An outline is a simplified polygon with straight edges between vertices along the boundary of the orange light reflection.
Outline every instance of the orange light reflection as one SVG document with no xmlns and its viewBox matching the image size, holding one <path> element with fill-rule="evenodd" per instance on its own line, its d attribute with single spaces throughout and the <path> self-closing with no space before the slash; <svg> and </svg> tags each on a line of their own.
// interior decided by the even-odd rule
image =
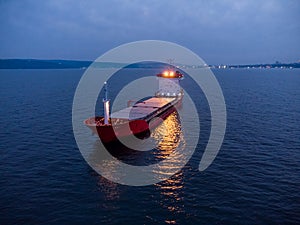
<svg viewBox="0 0 300 225">
<path fill-rule="evenodd" d="M 185 141 L 181 130 L 181 126 L 179 116 L 177 112 L 173 112 L 169 117 L 165 119 L 163 123 L 155 129 L 151 136 L 158 141 L 157 145 L 160 152 L 155 156 L 163 160 L 167 158 L 173 153 L 174 155 L 174 150 L 178 148 L 181 150 L 185 148 Z M 183 204 L 183 173 L 180 169 L 180 171 L 168 179 L 155 185 L 160 192 L 163 197 L 159 204 L 173 214 L 174 213 L 179 213 L 184 211 Z M 172 162 L 169 164 L 165 164 L 161 167 L 176 167 L 178 163 L 177 160 L 181 157 L 174 157 Z M 165 223 L 170 224 L 176 224 L 176 220 L 172 218 L 165 218 Z M 160 168 L 161 170 L 157 171 L 158 173 L 162 171 L 166 171 L 166 168 Z M 179 151 L 179 154 L 184 154 L 184 151 Z"/>
</svg>

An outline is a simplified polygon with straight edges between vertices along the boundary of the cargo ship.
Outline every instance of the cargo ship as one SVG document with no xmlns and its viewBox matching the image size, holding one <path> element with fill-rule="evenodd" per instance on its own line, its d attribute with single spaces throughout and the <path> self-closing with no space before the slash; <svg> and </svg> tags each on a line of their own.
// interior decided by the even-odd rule
<svg viewBox="0 0 300 225">
<path fill-rule="evenodd" d="M 107 82 L 104 83 L 105 95 L 103 99 L 104 109 L 104 115 L 89 118 L 84 121 L 84 124 L 91 129 L 93 133 L 98 135 L 102 142 L 107 143 L 116 141 L 120 138 L 126 137 L 132 135 L 134 135 L 139 138 L 147 137 L 151 130 L 155 128 L 181 105 L 182 99 L 184 94 L 182 89 L 180 86 L 179 81 L 183 79 L 183 75 L 181 72 L 168 69 L 156 75 L 159 87 L 155 95 L 145 100 L 138 101 L 131 106 L 110 114 L 110 102 L 108 98 Z"/>
</svg>

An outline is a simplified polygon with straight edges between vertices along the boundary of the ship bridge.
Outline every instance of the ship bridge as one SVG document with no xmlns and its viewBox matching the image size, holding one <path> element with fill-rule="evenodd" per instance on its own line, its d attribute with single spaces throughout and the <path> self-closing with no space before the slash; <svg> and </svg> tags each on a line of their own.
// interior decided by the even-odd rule
<svg viewBox="0 0 300 225">
<path fill-rule="evenodd" d="M 178 71 L 168 70 L 167 70 L 162 73 L 156 75 L 158 79 L 159 87 L 158 91 L 156 92 L 156 96 L 159 97 L 177 97 L 181 95 L 182 95 L 182 89 L 180 86 L 179 81 L 183 79 L 183 74 Z"/>
</svg>

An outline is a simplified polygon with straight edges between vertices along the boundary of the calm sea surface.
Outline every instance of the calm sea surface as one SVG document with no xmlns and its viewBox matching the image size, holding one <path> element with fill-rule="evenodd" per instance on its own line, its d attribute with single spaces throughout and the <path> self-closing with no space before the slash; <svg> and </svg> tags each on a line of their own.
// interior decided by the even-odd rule
<svg viewBox="0 0 300 225">
<path fill-rule="evenodd" d="M 210 167 L 203 172 L 198 172 L 198 165 L 207 142 L 209 126 L 208 109 L 205 99 L 196 104 L 202 118 L 200 141 L 194 154 L 184 169 L 166 181 L 151 186 L 135 187 L 120 185 L 109 181 L 99 175 L 90 168 L 81 155 L 74 138 L 72 127 L 72 103 L 76 87 L 84 71 L 80 70 L 0 70 L 0 152 L 0 224 L 223 224 L 300 224 L 300 83 L 300 70 L 294 69 L 235 69 L 233 70 L 214 70 L 215 74 L 223 91 L 227 109 L 227 129 L 224 142 L 218 156 Z M 189 79 L 182 81 L 184 87 L 189 88 Z"/>
</svg>

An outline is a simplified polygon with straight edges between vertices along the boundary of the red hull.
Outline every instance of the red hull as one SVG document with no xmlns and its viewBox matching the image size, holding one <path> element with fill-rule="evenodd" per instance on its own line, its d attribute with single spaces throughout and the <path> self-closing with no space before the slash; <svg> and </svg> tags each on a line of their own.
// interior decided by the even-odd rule
<svg viewBox="0 0 300 225">
<path fill-rule="evenodd" d="M 104 124 L 104 117 L 96 117 L 90 118 L 84 121 L 85 125 L 89 127 L 92 131 L 98 135 L 102 141 L 106 143 L 118 140 L 117 136 L 118 137 L 125 137 L 131 135 L 139 136 L 140 134 L 143 138 L 143 134 L 149 134 L 151 129 L 155 128 L 172 113 L 177 109 L 173 105 L 155 117 L 159 117 L 161 119 L 148 119 L 149 121 L 141 119 L 141 120 L 122 121 L 122 123 L 112 126 L 111 124 L 107 125 Z M 181 104 L 181 98 L 176 104 L 179 108 Z"/>
</svg>

